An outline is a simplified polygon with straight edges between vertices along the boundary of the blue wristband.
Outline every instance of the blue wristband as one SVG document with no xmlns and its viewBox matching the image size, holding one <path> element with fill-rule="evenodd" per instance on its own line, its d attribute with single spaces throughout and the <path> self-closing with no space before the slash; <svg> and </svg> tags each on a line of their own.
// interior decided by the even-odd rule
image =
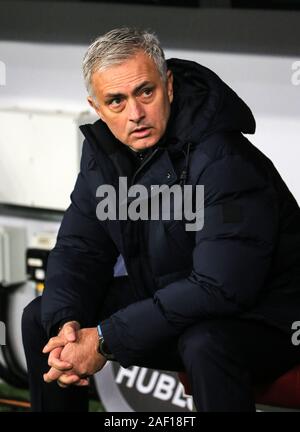
<svg viewBox="0 0 300 432">
<path fill-rule="evenodd" d="M 100 324 L 97 325 L 97 329 L 99 337 L 99 338 L 104 336 L 103 335 L 102 333 Z"/>
</svg>

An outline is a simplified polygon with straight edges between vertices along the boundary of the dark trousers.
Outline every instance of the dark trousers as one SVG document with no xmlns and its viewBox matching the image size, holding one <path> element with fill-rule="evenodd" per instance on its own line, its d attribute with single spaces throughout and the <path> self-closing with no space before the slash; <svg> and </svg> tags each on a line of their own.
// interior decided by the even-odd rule
<svg viewBox="0 0 300 432">
<path fill-rule="evenodd" d="M 265 324 L 251 321 L 232 319 L 214 319 L 201 321 L 187 328 L 181 335 L 176 342 L 172 341 L 162 350 L 153 352 L 153 356 L 146 358 L 136 366 L 173 371 L 186 371 L 190 381 L 195 406 L 198 411 L 255 411 L 253 384 L 271 381 L 300 362 L 300 348 L 292 345 L 290 336 Z M 29 377 L 32 410 L 45 412 L 56 411 L 75 412 L 88 410 L 88 389 L 74 386 L 60 388 L 56 383 L 44 384 L 42 376 L 50 368 L 47 364 L 47 356 L 41 353 L 43 347 L 47 342 L 47 337 L 41 325 L 41 298 L 37 297 L 24 310 L 22 321 L 22 332 Z M 104 319 L 122 307 L 135 301 L 130 291 L 126 277 L 119 277 L 111 287 L 99 320 Z"/>
</svg>

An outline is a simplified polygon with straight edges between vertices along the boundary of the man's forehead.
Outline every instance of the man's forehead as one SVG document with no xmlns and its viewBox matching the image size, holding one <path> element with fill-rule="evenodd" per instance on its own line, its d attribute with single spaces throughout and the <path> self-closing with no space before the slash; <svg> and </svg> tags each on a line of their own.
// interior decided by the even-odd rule
<svg viewBox="0 0 300 432">
<path fill-rule="evenodd" d="M 161 78 L 156 65 L 153 60 L 148 57 L 144 52 L 139 54 L 121 63 L 113 65 L 101 71 L 94 72 L 92 79 L 93 84 L 103 93 L 115 93 L 120 88 L 131 90 L 141 85 L 146 82 L 151 83 Z"/>
</svg>

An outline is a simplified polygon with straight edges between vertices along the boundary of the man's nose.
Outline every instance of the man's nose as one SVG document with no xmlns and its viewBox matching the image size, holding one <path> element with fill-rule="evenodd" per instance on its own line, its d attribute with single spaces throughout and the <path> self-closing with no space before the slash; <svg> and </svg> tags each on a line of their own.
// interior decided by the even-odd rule
<svg viewBox="0 0 300 432">
<path fill-rule="evenodd" d="M 145 112 L 142 104 L 136 100 L 131 100 L 133 101 L 129 101 L 129 120 L 135 123 L 140 123 L 145 116 Z"/>
</svg>

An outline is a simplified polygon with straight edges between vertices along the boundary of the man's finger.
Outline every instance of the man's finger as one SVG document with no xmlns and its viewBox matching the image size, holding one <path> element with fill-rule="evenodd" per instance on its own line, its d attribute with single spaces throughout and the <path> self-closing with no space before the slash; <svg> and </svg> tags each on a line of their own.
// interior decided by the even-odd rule
<svg viewBox="0 0 300 432">
<path fill-rule="evenodd" d="M 89 378 L 81 378 L 79 382 L 75 383 L 76 386 L 88 386 L 89 384 Z"/>
<path fill-rule="evenodd" d="M 89 384 L 89 378 L 80 378 L 80 377 L 75 375 L 71 378 L 67 379 L 63 379 L 63 374 L 57 381 L 57 383 L 60 387 L 65 388 L 71 386 L 69 385 L 82 386 L 88 386 Z"/>
<path fill-rule="evenodd" d="M 77 331 L 80 327 L 78 322 L 76 321 L 73 321 L 69 322 L 64 325 L 62 330 L 65 338 L 68 340 L 66 341 L 72 342 L 76 341 L 76 337 Z"/>
<path fill-rule="evenodd" d="M 44 347 L 42 351 L 44 353 L 48 353 L 54 349 L 65 345 L 64 341 L 63 341 L 62 337 L 58 336 L 54 337 L 52 337 Z"/>
<path fill-rule="evenodd" d="M 46 383 L 49 383 L 58 379 L 62 374 L 62 372 L 56 369 L 51 367 L 49 371 L 43 375 L 43 378 Z"/>
<path fill-rule="evenodd" d="M 76 341 L 77 336 L 77 332 L 80 328 L 80 324 L 76 321 L 71 321 L 64 324 L 64 325 L 60 331 L 58 336 L 52 337 L 44 347 L 42 351 L 44 353 L 48 353 L 54 349 L 55 348 L 61 346 L 65 346 L 68 342 L 72 342 Z"/>
<path fill-rule="evenodd" d="M 82 380 L 81 379 L 78 375 L 74 374 L 66 375 L 67 374 L 62 374 L 57 381 L 59 382 L 57 383 L 67 386 L 78 383 Z"/>
<path fill-rule="evenodd" d="M 51 368 L 52 367 L 61 371 L 68 370 L 72 368 L 72 364 L 66 361 L 64 361 L 60 359 L 60 355 L 62 350 L 62 347 L 57 347 L 59 348 L 56 348 L 50 352 L 48 360 L 48 364 Z"/>
<path fill-rule="evenodd" d="M 68 325 L 64 327 L 64 335 L 68 342 L 74 342 L 76 339 L 76 332 L 72 326 Z"/>
</svg>

